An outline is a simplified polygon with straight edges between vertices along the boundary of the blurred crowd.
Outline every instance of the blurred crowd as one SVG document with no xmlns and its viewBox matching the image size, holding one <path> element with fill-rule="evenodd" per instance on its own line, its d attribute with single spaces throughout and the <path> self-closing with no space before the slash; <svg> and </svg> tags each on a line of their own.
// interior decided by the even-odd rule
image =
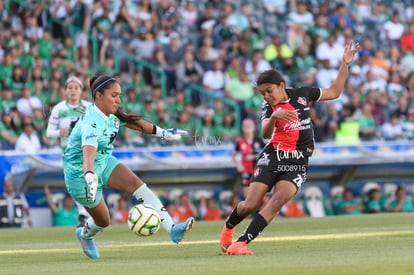
<svg viewBox="0 0 414 275">
<path fill-rule="evenodd" d="M 255 77 L 262 71 L 271 68 L 280 70 L 292 88 L 305 85 L 328 87 L 336 75 L 345 43 L 350 40 L 360 43 L 361 49 L 351 68 L 345 90 L 338 100 L 316 104 L 312 116 L 317 141 L 333 141 L 342 137 L 360 140 L 413 140 L 414 134 L 414 0 L 393 1 L 346 0 L 340 1 L 312 0 L 262 0 L 258 1 L 184 0 L 132 0 L 128 1 L 58 0 L 18 1 L 0 0 L 0 82 L 1 88 L 0 119 L 0 141 L 2 150 L 35 151 L 58 147 L 58 141 L 46 138 L 45 131 L 50 111 L 57 103 L 65 99 L 65 81 L 71 75 L 77 75 L 84 84 L 83 98 L 89 101 L 88 80 L 93 75 L 103 73 L 117 77 L 122 84 L 124 94 L 123 107 L 126 111 L 137 113 L 165 128 L 176 127 L 187 129 L 192 133 L 180 143 L 193 146 L 197 138 L 205 143 L 233 143 L 240 134 L 240 121 L 247 117 L 259 121 L 263 99 L 254 88 Z M 118 139 L 118 147 L 164 145 L 161 141 L 129 131 L 123 131 Z M 194 84 L 206 91 L 201 94 Z"/>
</svg>

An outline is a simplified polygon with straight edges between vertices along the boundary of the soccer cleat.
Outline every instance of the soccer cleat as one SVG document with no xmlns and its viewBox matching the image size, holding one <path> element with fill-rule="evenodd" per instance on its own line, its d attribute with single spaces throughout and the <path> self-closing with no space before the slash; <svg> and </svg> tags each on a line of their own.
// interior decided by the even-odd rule
<svg viewBox="0 0 414 275">
<path fill-rule="evenodd" d="M 171 229 L 170 236 L 172 241 L 177 244 L 181 242 L 185 235 L 185 233 L 189 232 L 191 230 L 194 223 L 194 218 L 192 217 L 190 218 L 188 218 L 185 222 L 176 224 L 173 225 Z"/>
<path fill-rule="evenodd" d="M 227 249 L 232 243 L 233 234 L 235 229 L 235 228 L 230 229 L 225 226 L 227 225 L 224 225 L 224 226 L 221 233 L 220 242 L 220 247 L 222 252 L 225 253 L 226 253 Z"/>
<path fill-rule="evenodd" d="M 93 239 L 86 239 L 81 236 L 81 235 L 83 228 L 77 228 L 75 232 L 77 238 L 80 242 L 84 253 L 90 258 L 92 259 L 96 259 L 100 258 L 99 253 L 96 247 Z"/>
<path fill-rule="evenodd" d="M 231 244 L 227 249 L 226 253 L 229 255 L 251 255 L 255 254 L 251 251 L 247 249 L 247 241 L 242 241 L 244 242 L 236 242 Z"/>
</svg>

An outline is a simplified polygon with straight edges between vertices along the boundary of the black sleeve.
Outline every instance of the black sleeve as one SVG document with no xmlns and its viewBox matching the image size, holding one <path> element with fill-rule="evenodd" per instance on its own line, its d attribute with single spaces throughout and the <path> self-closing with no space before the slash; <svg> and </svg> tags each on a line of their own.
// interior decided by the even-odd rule
<svg viewBox="0 0 414 275">
<path fill-rule="evenodd" d="M 299 87 L 301 88 L 293 89 L 286 89 L 286 91 L 289 97 L 294 99 L 303 97 L 306 98 L 306 105 L 310 102 L 315 102 L 319 100 L 322 95 L 322 91 L 320 88 L 310 87 Z"/>
<path fill-rule="evenodd" d="M 312 87 L 304 87 L 299 89 L 300 90 L 299 94 L 304 93 L 306 98 L 311 102 L 313 101 L 314 102 L 318 101 L 322 95 L 322 92 L 320 88 Z"/>
</svg>

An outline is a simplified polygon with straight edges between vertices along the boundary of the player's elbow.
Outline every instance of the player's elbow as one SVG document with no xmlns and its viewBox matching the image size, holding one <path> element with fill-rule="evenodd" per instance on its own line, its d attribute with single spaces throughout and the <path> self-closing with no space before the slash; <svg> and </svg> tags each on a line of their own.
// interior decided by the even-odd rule
<svg viewBox="0 0 414 275">
<path fill-rule="evenodd" d="M 271 134 L 270 132 L 262 130 L 262 136 L 265 140 L 266 139 L 270 138 Z"/>
<path fill-rule="evenodd" d="M 331 87 L 327 89 L 324 89 L 321 99 L 322 100 L 330 100 L 337 99 L 340 95 L 341 91 L 342 90 L 335 87 Z"/>
</svg>

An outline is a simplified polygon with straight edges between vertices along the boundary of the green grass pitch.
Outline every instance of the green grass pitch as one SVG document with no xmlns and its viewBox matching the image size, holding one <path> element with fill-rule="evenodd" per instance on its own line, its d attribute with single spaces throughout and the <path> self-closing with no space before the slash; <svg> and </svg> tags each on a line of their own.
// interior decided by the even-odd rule
<svg viewBox="0 0 414 275">
<path fill-rule="evenodd" d="M 397 214 L 375 214 L 359 216 L 337 216 L 322 218 L 276 219 L 248 247 L 256 253 L 252 256 L 227 256 L 219 251 L 218 241 L 223 222 L 196 222 L 194 228 L 180 245 L 173 244 L 166 233 L 161 229 L 153 237 L 139 237 L 130 232 L 127 225 L 112 225 L 95 238 L 102 258 L 92 261 L 83 254 L 74 233 L 74 228 L 52 228 L 4 229 L 0 230 L 0 274 L 152 274 L 219 274 L 336 274 L 414 274 L 414 214 Z M 249 221 L 245 221 L 236 228 L 236 237 L 245 227 Z"/>
</svg>

